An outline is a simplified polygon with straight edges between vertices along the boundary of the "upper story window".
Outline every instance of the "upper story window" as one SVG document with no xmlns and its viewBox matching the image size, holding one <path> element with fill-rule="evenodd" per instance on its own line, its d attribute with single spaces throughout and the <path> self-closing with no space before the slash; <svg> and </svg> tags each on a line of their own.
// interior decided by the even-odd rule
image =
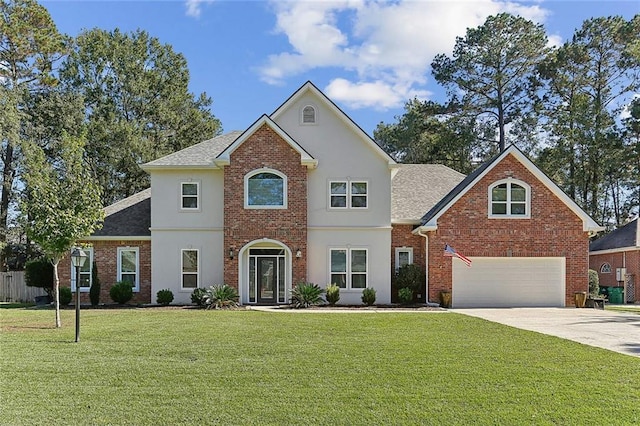
<svg viewBox="0 0 640 426">
<path fill-rule="evenodd" d="M 81 292 L 88 292 L 92 284 L 93 256 L 93 247 L 86 247 L 81 249 L 88 255 L 85 262 L 81 268 L 79 273 L 80 279 L 79 278 Z M 77 280 L 76 273 L 76 268 L 72 266 L 71 269 L 72 278 L 71 283 L 72 284 L 71 288 L 75 293 Z"/>
<path fill-rule="evenodd" d="M 287 207 L 287 181 L 286 176 L 274 170 L 264 170 L 251 172 L 245 176 L 245 208 L 259 208 L 282 209 Z"/>
<path fill-rule="evenodd" d="M 507 179 L 496 182 L 489 187 L 489 217 L 506 218 L 530 218 L 530 186 L 521 181 L 512 179 Z"/>
<path fill-rule="evenodd" d="M 199 207 L 199 182 L 181 182 L 181 209 L 186 210 L 197 210 Z"/>
<path fill-rule="evenodd" d="M 356 209 L 368 208 L 368 182 L 364 181 L 331 181 L 330 184 L 329 194 L 330 198 L 330 207 L 333 209 L 345 209 L 349 208 Z"/>
<path fill-rule="evenodd" d="M 603 273 L 611 273 L 611 265 L 608 263 L 603 263 L 600 268 L 600 272 Z"/>
<path fill-rule="evenodd" d="M 313 106 L 309 105 L 308 105 L 303 108 L 302 113 L 302 124 L 315 124 L 316 122 L 316 110 Z"/>
</svg>

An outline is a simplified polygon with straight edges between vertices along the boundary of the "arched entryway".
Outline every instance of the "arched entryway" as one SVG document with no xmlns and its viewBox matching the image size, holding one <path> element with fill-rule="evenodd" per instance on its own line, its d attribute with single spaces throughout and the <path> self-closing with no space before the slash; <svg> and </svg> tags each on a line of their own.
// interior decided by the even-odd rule
<svg viewBox="0 0 640 426">
<path fill-rule="evenodd" d="M 239 252 L 239 293 L 241 304 L 279 305 L 288 303 L 292 279 L 292 254 L 290 249 L 280 241 L 268 239 L 259 239 L 246 244 Z"/>
</svg>

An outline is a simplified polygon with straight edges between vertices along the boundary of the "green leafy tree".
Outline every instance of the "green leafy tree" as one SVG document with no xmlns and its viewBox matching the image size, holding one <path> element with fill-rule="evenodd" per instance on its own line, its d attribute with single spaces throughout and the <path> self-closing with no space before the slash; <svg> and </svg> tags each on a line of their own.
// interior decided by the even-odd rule
<svg viewBox="0 0 640 426">
<path fill-rule="evenodd" d="M 523 123 L 523 117 L 530 121 L 533 117 L 537 89 L 536 78 L 536 66 L 543 59 L 547 52 L 547 38 L 543 27 L 521 17 L 503 13 L 488 18 L 482 26 L 467 30 L 465 38 L 457 37 L 452 58 L 442 54 L 437 55 L 432 63 L 432 71 L 436 81 L 445 86 L 452 102 L 461 104 L 461 113 L 470 117 L 490 123 L 498 130 L 498 144 L 500 151 L 504 150 L 507 142 L 507 125 L 516 126 Z"/>
<path fill-rule="evenodd" d="M 188 91 L 189 74 L 186 60 L 182 54 L 174 52 L 170 45 L 161 44 L 159 40 L 140 30 L 130 33 L 94 29 L 82 32 L 76 39 L 74 48 L 61 68 L 60 77 L 66 89 L 81 94 L 85 101 L 85 111 L 88 124 L 88 138 L 87 153 L 93 169 L 99 171 L 98 178 L 103 191 L 103 203 L 106 205 L 144 189 L 149 186 L 149 178 L 139 165 L 214 136 L 220 132 L 220 124 L 210 111 L 211 99 L 204 93 L 196 97 Z"/>
<path fill-rule="evenodd" d="M 30 198 L 23 201 L 22 210 L 24 215 L 25 227 L 30 238 L 39 245 L 54 267 L 54 289 L 56 312 L 56 327 L 61 327 L 60 311 L 58 264 L 74 245 L 78 239 L 87 236 L 100 227 L 100 223 L 103 218 L 102 206 L 100 202 L 100 190 L 92 173 L 83 160 L 85 141 L 83 137 L 62 136 L 56 148 L 58 155 L 54 162 L 46 157 L 42 148 L 34 144 L 26 144 L 24 148 L 26 169 L 24 179 Z"/>
<path fill-rule="evenodd" d="M 8 217 L 10 206 L 15 197 L 15 187 L 16 169 L 20 159 L 20 132 L 21 124 L 28 119 L 28 112 L 25 108 L 24 101 L 28 94 L 56 84 L 56 80 L 52 74 L 54 64 L 65 53 L 65 39 L 58 31 L 47 10 L 33 0 L 1 0 L 0 5 L 0 111 L 0 155 L 2 162 L 2 189 L 0 197 L 0 244 L 4 245 L 7 241 Z"/>
</svg>

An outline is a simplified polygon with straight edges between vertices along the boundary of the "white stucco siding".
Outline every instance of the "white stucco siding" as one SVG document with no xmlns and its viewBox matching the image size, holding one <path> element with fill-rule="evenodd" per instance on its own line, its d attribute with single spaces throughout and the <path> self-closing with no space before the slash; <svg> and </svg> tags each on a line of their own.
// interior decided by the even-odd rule
<svg viewBox="0 0 640 426">
<path fill-rule="evenodd" d="M 169 289 L 174 293 L 174 303 L 178 304 L 185 303 L 191 303 L 191 294 L 193 289 L 181 289 L 182 275 L 181 257 L 183 249 L 198 250 L 198 268 L 199 278 L 198 287 L 205 288 L 215 284 L 221 284 L 223 280 L 223 231 L 152 231 L 152 286 L 151 299 L 154 304 L 158 290 Z"/>
<path fill-rule="evenodd" d="M 330 266 L 330 249 L 337 248 L 367 249 L 367 286 L 376 289 L 376 304 L 390 304 L 391 296 L 391 286 L 390 282 L 391 270 L 390 248 L 391 244 L 391 228 L 382 227 L 375 229 L 371 228 L 361 229 L 338 228 L 324 229 L 309 229 L 308 234 L 308 280 L 324 288 L 331 281 Z M 361 304 L 362 290 L 358 289 L 350 290 L 341 288 L 339 304 Z"/>
<path fill-rule="evenodd" d="M 151 206 L 151 229 L 181 228 L 190 229 L 209 229 L 222 228 L 224 223 L 223 198 L 224 191 L 222 171 L 212 170 L 190 170 L 178 171 L 173 170 L 169 171 L 152 171 L 151 176 L 152 197 Z M 181 186 L 182 182 L 196 182 L 199 186 L 199 208 L 194 210 L 181 210 Z"/>
<path fill-rule="evenodd" d="M 308 183 L 308 226 L 384 226 L 390 224 L 391 196 L 391 181 L 388 160 L 366 142 L 361 134 L 346 123 L 320 99 L 309 93 L 302 97 L 286 111 L 277 117 L 276 122 L 318 161 L 318 168 L 309 172 Z M 367 209 L 347 210 L 329 209 L 329 183 L 332 180 L 368 181 L 368 205 Z M 301 124 L 301 111 L 307 104 L 316 107 L 317 124 Z"/>
</svg>

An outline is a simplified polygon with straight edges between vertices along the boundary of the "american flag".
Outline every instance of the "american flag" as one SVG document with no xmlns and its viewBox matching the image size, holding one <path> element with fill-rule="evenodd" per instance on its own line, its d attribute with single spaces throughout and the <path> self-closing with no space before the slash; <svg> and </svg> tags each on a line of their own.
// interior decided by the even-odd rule
<svg viewBox="0 0 640 426">
<path fill-rule="evenodd" d="M 456 257 L 461 260 L 469 267 L 471 266 L 471 260 L 458 252 L 453 248 L 447 244 L 445 244 L 444 252 L 444 256 L 447 257 Z"/>
</svg>

